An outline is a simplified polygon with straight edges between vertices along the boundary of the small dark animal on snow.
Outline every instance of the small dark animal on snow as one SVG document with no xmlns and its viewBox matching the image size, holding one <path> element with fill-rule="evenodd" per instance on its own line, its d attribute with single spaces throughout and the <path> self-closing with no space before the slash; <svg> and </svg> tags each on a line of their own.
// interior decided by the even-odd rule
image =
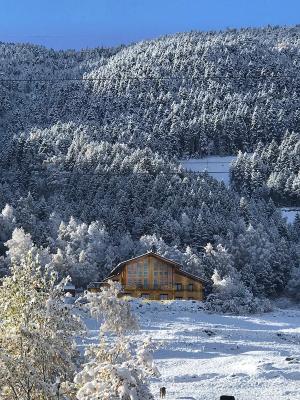
<svg viewBox="0 0 300 400">
<path fill-rule="evenodd" d="M 160 389 L 160 398 L 163 398 L 161 399 L 165 398 L 166 394 L 166 389 L 167 388 L 163 387 L 161 388 Z"/>
<path fill-rule="evenodd" d="M 222 395 L 220 398 L 220 400 L 235 400 L 235 397 L 233 396 L 226 395 Z"/>
</svg>

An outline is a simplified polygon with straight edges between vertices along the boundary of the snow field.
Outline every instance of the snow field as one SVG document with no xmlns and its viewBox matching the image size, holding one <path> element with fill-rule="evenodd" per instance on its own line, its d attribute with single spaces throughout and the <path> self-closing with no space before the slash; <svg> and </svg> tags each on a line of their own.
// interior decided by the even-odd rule
<svg viewBox="0 0 300 400">
<path fill-rule="evenodd" d="M 290 207 L 291 208 L 286 207 L 285 208 L 281 208 L 281 212 L 283 217 L 285 217 L 288 223 L 292 224 L 294 221 L 297 214 L 300 214 L 300 208 Z"/>
<path fill-rule="evenodd" d="M 159 347 L 154 356 L 162 378 L 151 383 L 151 388 L 157 399 L 159 398 L 159 388 L 163 386 L 167 388 L 167 399 L 171 400 L 187 398 L 199 400 L 218 400 L 222 394 L 232 394 L 239 400 L 253 399 L 268 400 L 277 399 L 300 400 L 300 310 L 278 310 L 263 315 L 247 316 L 236 316 L 209 314 L 204 311 L 201 303 L 188 301 L 148 302 L 132 301 L 132 304 L 140 319 L 141 330 L 134 339 L 141 340 L 149 334 Z M 89 333 L 86 343 L 92 343 L 97 340 L 98 323 L 90 318 L 87 322 Z"/>
<path fill-rule="evenodd" d="M 229 186 L 229 171 L 231 162 L 236 159 L 236 156 L 209 156 L 199 159 L 194 159 L 180 160 L 180 162 L 184 168 L 188 171 L 198 172 L 202 172 L 207 171 L 209 175 L 210 175 L 219 181 L 224 182 L 226 186 Z"/>
</svg>

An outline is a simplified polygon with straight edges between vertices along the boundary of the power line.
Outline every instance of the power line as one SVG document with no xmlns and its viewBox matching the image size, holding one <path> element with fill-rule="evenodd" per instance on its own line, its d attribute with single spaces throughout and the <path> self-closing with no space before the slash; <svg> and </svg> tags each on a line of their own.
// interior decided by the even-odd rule
<svg viewBox="0 0 300 400">
<path fill-rule="evenodd" d="M 188 162 L 192 164 L 230 164 L 232 161 L 233 160 L 229 161 L 204 161 L 206 160 L 201 161 L 183 160 L 180 162 L 184 163 Z"/>
<path fill-rule="evenodd" d="M 210 171 L 205 170 L 201 171 L 187 171 L 182 173 L 188 173 L 195 174 L 199 173 L 200 175 L 200 173 L 204 174 L 202 173 L 215 174 L 227 174 L 230 172 L 226 171 Z"/>
<path fill-rule="evenodd" d="M 209 79 L 219 79 L 223 80 L 230 79 L 237 79 L 258 78 L 256 79 L 265 78 L 289 78 L 300 79 L 300 69 L 299 71 L 299 75 L 287 75 L 281 74 L 271 75 L 232 75 L 228 76 L 222 75 L 209 75 L 198 77 L 180 77 L 172 76 L 168 77 L 148 76 L 143 77 L 133 76 L 122 76 L 123 79 L 129 80 L 148 81 L 146 80 L 155 81 L 195 81 Z M 26 83 L 37 82 L 69 82 L 100 81 L 110 81 L 117 80 L 121 77 L 90 78 L 79 77 L 75 78 L 30 78 L 12 79 L 10 78 L 0 79 L 0 83 L 9 82 L 22 82 Z"/>
<path fill-rule="evenodd" d="M 180 176 L 188 174 L 193 175 L 202 174 L 200 175 L 207 174 L 225 174 L 229 175 L 229 171 L 205 171 L 207 170 L 201 171 L 186 171 L 164 172 L 158 172 L 154 173 L 146 172 L 132 172 L 134 171 L 126 172 L 117 172 L 113 171 L 113 172 L 109 171 L 103 172 L 97 172 L 93 171 L 89 172 L 87 171 L 75 170 L 75 172 L 82 172 L 82 176 L 88 175 L 97 176 L 122 176 L 141 175 L 153 177 L 154 176 L 173 176 L 180 175 Z M 74 170 L 70 171 L 66 171 L 62 172 L 62 178 L 64 173 L 68 174 L 69 173 L 74 173 Z M 56 175 L 56 173 L 53 174 Z"/>
</svg>

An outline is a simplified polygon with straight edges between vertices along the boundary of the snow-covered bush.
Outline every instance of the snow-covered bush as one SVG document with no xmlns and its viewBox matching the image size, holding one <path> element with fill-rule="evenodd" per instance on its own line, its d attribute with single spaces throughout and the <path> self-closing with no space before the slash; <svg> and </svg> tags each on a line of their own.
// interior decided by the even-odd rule
<svg viewBox="0 0 300 400">
<path fill-rule="evenodd" d="M 255 298 L 249 289 L 243 284 L 237 271 L 232 270 L 231 273 L 223 278 L 222 279 L 216 269 L 212 277 L 213 285 L 213 292 L 208 297 L 206 303 L 206 309 L 215 312 L 235 314 L 244 314 L 265 312 L 271 309 L 270 303 L 267 299 L 261 298 Z"/>
<path fill-rule="evenodd" d="M 71 380 L 76 368 L 75 362 L 78 355 L 73 337 L 81 331 L 82 325 L 79 319 L 72 314 L 69 307 L 64 304 L 64 294 L 63 290 L 66 280 L 57 284 L 57 276 L 51 267 L 46 268 L 41 266 L 37 258 L 30 251 L 27 256 L 11 267 L 11 275 L 3 279 L 0 289 L 0 398 L 4 400 L 27 399 L 25 400 L 52 399 L 58 390 L 58 382 L 61 381 L 61 387 L 65 386 L 65 381 Z"/>
<path fill-rule="evenodd" d="M 102 318 L 101 334 L 108 332 L 112 334 L 121 336 L 138 330 L 138 323 L 131 310 L 130 303 L 118 296 L 121 290 L 121 286 L 119 282 L 108 281 L 108 286 L 101 288 L 101 294 L 95 293 L 87 292 L 86 297 L 89 302 L 88 305 L 93 316 L 97 318 Z"/>
<path fill-rule="evenodd" d="M 80 400 L 91 400 L 95 399 L 108 400 L 151 400 L 153 397 L 148 386 L 148 380 L 150 375 L 157 375 L 158 372 L 153 363 L 152 355 L 153 347 L 151 341 L 146 341 L 142 345 L 138 345 L 129 340 L 128 335 L 139 328 L 136 320 L 131 311 L 129 303 L 118 297 L 120 289 L 119 283 L 109 282 L 109 286 L 102 289 L 101 294 L 87 294 L 92 315 L 96 316 L 101 318 L 103 322 L 99 331 L 100 336 L 98 345 L 87 348 L 86 353 L 87 361 L 83 368 L 75 377 L 75 383 L 77 387 L 77 398 Z"/>
</svg>

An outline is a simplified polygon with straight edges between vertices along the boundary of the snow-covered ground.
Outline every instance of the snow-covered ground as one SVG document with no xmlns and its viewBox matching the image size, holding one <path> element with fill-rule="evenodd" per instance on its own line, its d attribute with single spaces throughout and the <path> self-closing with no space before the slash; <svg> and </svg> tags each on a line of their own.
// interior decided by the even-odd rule
<svg viewBox="0 0 300 400">
<path fill-rule="evenodd" d="M 218 400 L 222 394 L 232 394 L 238 400 L 254 399 L 267 400 L 277 399 L 300 400 L 300 310 L 292 309 L 276 311 L 262 315 L 248 316 L 235 316 L 208 314 L 202 310 L 201 303 L 188 301 L 162 302 L 132 302 L 139 316 L 142 330 L 138 335 L 139 340 L 149 334 L 160 346 L 155 355 L 156 362 L 161 372 L 161 381 L 152 381 L 152 390 L 158 400 L 160 386 L 167 387 L 167 399 L 171 400 L 187 398 L 199 400 Z M 97 323 L 93 319 L 87 320 L 89 331 L 88 344 L 97 340 Z"/>
<path fill-rule="evenodd" d="M 206 171 L 213 177 L 219 181 L 223 181 L 228 187 L 229 183 L 229 171 L 231 162 L 237 157 L 235 156 L 209 156 L 199 159 L 194 159 L 180 160 L 180 162 L 186 170 L 196 172 L 202 172 Z"/>
<path fill-rule="evenodd" d="M 288 223 L 293 223 L 297 214 L 300 214 L 300 208 L 290 207 L 284 207 L 286 208 L 281 208 L 281 212 L 283 216 L 284 217 L 285 217 Z"/>
</svg>

